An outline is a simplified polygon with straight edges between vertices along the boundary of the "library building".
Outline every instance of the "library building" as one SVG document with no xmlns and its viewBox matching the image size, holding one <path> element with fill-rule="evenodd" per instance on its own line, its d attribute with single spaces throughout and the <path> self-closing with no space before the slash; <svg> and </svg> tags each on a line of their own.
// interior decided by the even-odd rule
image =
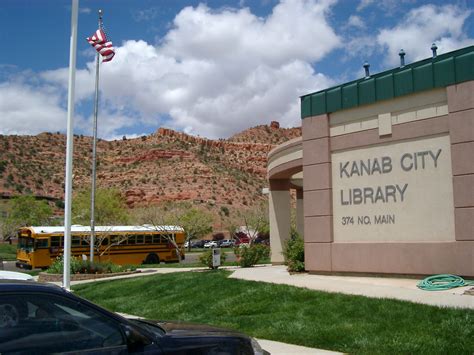
<svg viewBox="0 0 474 355">
<path fill-rule="evenodd" d="M 283 263 L 282 249 L 290 234 L 292 209 L 296 209 L 296 229 L 305 241 L 305 270 L 315 273 L 350 273 L 416 275 L 451 274 L 474 277 L 474 46 L 439 55 L 433 43 L 431 57 L 405 65 L 403 49 L 400 53 L 400 67 L 372 75 L 368 63 L 364 64 L 366 77 L 301 97 L 302 137 L 283 143 L 268 154 L 270 233 L 273 265 Z M 296 195 L 296 208 L 292 198 Z"/>
</svg>

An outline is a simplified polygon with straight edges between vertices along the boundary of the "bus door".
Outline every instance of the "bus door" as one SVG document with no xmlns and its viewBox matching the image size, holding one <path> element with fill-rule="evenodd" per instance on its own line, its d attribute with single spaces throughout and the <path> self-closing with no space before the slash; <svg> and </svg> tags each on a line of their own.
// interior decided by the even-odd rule
<svg viewBox="0 0 474 355">
<path fill-rule="evenodd" d="M 49 237 L 40 237 L 35 239 L 35 251 L 33 255 L 32 264 L 36 268 L 40 267 L 42 268 L 50 266 L 51 262 L 49 246 Z"/>
</svg>

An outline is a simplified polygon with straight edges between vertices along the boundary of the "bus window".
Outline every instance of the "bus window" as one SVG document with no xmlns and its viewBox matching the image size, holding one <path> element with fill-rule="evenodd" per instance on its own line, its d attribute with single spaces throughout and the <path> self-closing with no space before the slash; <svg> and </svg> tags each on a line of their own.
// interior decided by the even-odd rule
<svg viewBox="0 0 474 355">
<path fill-rule="evenodd" d="M 109 238 L 107 237 L 103 239 L 101 243 L 102 246 L 108 246 L 109 242 Z"/>
<path fill-rule="evenodd" d="M 161 236 L 159 235 L 153 235 L 153 242 L 154 244 L 158 244 L 161 243 Z"/>
<path fill-rule="evenodd" d="M 24 237 L 20 237 L 18 241 L 17 249 L 21 249 L 29 252 L 33 251 L 34 247 L 34 241 L 32 238 Z"/>
<path fill-rule="evenodd" d="M 36 242 L 36 248 L 48 248 L 48 239 L 37 239 Z"/>
<path fill-rule="evenodd" d="M 136 244 L 135 235 L 130 235 L 128 238 L 128 243 L 129 245 L 134 244 Z"/>
<path fill-rule="evenodd" d="M 81 238 L 79 237 L 72 236 L 71 239 L 71 245 L 72 247 L 76 246 L 76 247 L 81 245 Z"/>
<path fill-rule="evenodd" d="M 53 236 L 52 238 L 51 236 L 51 242 L 50 240 L 51 247 L 60 247 L 61 245 L 61 237 L 57 236 Z"/>
<path fill-rule="evenodd" d="M 145 235 L 145 244 L 152 244 L 153 242 L 153 236 L 151 235 Z"/>
<path fill-rule="evenodd" d="M 144 242 L 144 236 L 142 235 L 137 235 L 136 238 L 136 243 L 139 244 L 143 244 Z"/>
</svg>

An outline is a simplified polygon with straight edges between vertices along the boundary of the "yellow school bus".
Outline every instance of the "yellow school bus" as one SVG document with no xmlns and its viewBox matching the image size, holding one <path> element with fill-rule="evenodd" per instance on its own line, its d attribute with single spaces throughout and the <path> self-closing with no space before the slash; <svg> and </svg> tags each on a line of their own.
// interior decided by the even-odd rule
<svg viewBox="0 0 474 355">
<path fill-rule="evenodd" d="M 141 226 L 95 226 L 94 261 L 106 262 L 110 261 L 118 265 L 137 264 L 153 264 L 162 262 L 177 262 L 184 259 L 184 243 L 185 237 L 184 230 L 177 226 L 160 226 L 145 225 Z M 34 226 L 21 228 L 18 233 L 17 259 L 16 266 L 28 269 L 49 267 L 54 260 L 63 254 L 64 238 L 64 226 Z M 84 226 L 71 226 L 71 257 L 81 258 L 90 255 L 90 244 L 91 228 Z"/>
</svg>

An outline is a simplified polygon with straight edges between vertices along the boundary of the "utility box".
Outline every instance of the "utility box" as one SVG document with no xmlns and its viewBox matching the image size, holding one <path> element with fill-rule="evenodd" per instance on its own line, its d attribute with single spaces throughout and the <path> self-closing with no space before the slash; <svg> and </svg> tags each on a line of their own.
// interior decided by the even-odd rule
<svg viewBox="0 0 474 355">
<path fill-rule="evenodd" d="M 216 269 L 221 265 L 220 260 L 221 250 L 218 248 L 213 248 L 212 251 L 212 265 L 214 269 Z"/>
</svg>

